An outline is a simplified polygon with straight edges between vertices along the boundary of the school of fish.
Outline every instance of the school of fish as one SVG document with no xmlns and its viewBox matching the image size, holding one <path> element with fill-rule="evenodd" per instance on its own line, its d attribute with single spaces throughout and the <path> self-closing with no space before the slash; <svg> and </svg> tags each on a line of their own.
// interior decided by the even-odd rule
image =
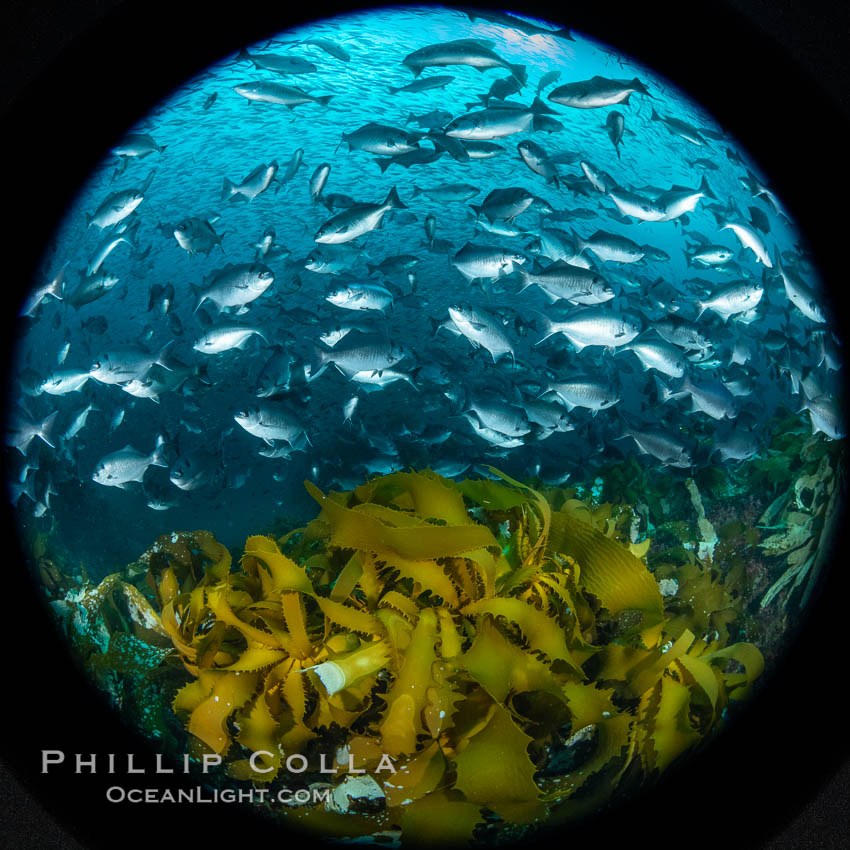
<svg viewBox="0 0 850 850">
<path fill-rule="evenodd" d="M 765 452 L 770 417 L 807 412 L 807 427 L 833 441 L 846 435 L 836 388 L 843 355 L 818 273 L 777 193 L 724 132 L 661 79 L 574 33 L 503 13 L 432 11 L 435 26 L 423 26 L 422 11 L 396 9 L 332 20 L 241 50 L 194 81 L 117 143 L 45 257 L 44 272 L 20 307 L 22 330 L 15 396 L 5 434 L 16 470 L 9 497 L 39 517 L 80 487 L 112 487 L 143 495 L 149 510 L 168 510 L 195 493 L 265 492 L 307 476 L 323 485 L 350 488 L 371 475 L 422 465 L 449 477 L 487 474 L 488 463 L 551 483 L 574 480 L 636 452 L 653 464 L 687 471 L 705 463 L 740 464 Z"/>
</svg>

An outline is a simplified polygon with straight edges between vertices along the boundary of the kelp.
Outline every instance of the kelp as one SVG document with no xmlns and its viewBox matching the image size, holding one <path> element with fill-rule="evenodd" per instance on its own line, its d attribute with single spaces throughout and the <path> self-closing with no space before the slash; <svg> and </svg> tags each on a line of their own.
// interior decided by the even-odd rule
<svg viewBox="0 0 850 850">
<path fill-rule="evenodd" d="M 628 775 L 649 781 L 720 728 L 728 702 L 745 698 L 762 669 L 761 654 L 751 643 L 726 644 L 735 607 L 717 572 L 695 558 L 676 570 L 690 601 L 665 600 L 644 560 L 649 543 L 630 543 L 624 524 L 636 515 L 630 510 L 579 501 L 572 491 L 534 489 L 495 471 L 495 479 L 454 482 L 428 471 L 396 473 L 374 479 L 350 492 L 323 493 L 312 484 L 305 485 L 321 509 L 315 520 L 280 537 L 251 536 L 237 565 L 225 548 L 206 532 L 162 538 L 147 556 L 147 585 L 155 596 L 161 630 L 185 669 L 186 683 L 175 693 L 171 707 L 201 748 L 221 755 L 235 780 L 267 783 L 284 782 L 287 756 L 298 752 L 308 760 L 304 779 L 338 784 L 346 778 L 319 773 L 323 754 L 373 776 L 382 794 L 380 811 L 354 814 L 287 806 L 281 815 L 320 829 L 331 818 L 336 835 L 362 834 L 364 817 L 374 822 L 374 833 L 400 830 L 405 843 L 457 841 L 500 821 L 520 825 L 564 820 L 605 804 Z"/>
<path fill-rule="evenodd" d="M 760 605 L 763 609 L 770 606 L 784 590 L 783 608 L 793 601 L 802 609 L 807 605 L 835 538 L 844 492 L 843 458 L 835 448 L 815 434 L 805 443 L 797 458 L 799 468 L 789 487 L 775 498 L 759 518 L 758 526 L 770 533 L 759 545 L 766 555 L 777 556 L 781 565 L 781 574 L 763 595 Z"/>
</svg>

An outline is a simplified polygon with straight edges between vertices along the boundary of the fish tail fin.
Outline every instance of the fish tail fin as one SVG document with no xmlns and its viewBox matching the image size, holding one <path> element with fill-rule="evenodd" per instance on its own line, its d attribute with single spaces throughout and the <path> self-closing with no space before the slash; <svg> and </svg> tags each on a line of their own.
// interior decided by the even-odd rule
<svg viewBox="0 0 850 850">
<path fill-rule="evenodd" d="M 385 201 L 385 205 L 389 205 L 391 209 L 407 209 L 408 207 L 401 201 L 396 188 L 394 185 L 390 190 Z"/>
<path fill-rule="evenodd" d="M 162 467 L 166 467 L 169 465 L 165 457 L 166 445 L 166 441 L 164 436 L 161 434 L 157 436 L 154 450 L 151 455 L 150 460 L 151 465 Z"/>
<path fill-rule="evenodd" d="M 432 332 L 432 336 L 436 336 L 441 326 L 440 320 L 434 317 L 429 317 L 429 321 L 431 326 Z"/>
<path fill-rule="evenodd" d="M 149 173 L 146 178 L 142 186 L 141 191 L 142 195 L 146 195 L 155 176 L 157 172 L 157 168 L 153 168 Z"/>
<path fill-rule="evenodd" d="M 517 271 L 523 284 L 521 288 L 518 292 L 520 293 L 532 285 L 533 285 L 534 281 L 532 281 L 531 276 L 528 271 L 524 268 L 518 266 Z"/>
<path fill-rule="evenodd" d="M 535 347 L 541 344 L 556 332 L 553 327 L 553 323 L 546 315 L 535 310 L 535 313 L 540 316 L 544 333 L 542 337 L 535 343 Z"/>
<path fill-rule="evenodd" d="M 577 254 L 581 254 L 585 249 L 589 247 L 589 243 L 586 241 L 570 226 L 569 228 L 573 241 L 575 245 Z"/>
<path fill-rule="evenodd" d="M 392 158 L 383 158 L 377 160 L 377 164 L 381 173 L 384 174 L 393 162 Z"/>
<path fill-rule="evenodd" d="M 707 177 L 703 175 L 699 188 L 702 193 L 706 196 L 715 200 L 717 200 L 716 196 L 708 184 Z"/>
<path fill-rule="evenodd" d="M 697 300 L 696 305 L 698 308 L 698 312 L 696 316 L 696 320 L 698 320 L 708 308 L 706 303 L 699 300 Z"/>
<path fill-rule="evenodd" d="M 398 87 L 388 86 L 388 92 L 393 95 L 397 94 L 401 89 L 401 87 Z M 409 118 L 408 121 L 410 120 Z"/>
<path fill-rule="evenodd" d="M 634 90 L 638 92 L 646 95 L 650 97 L 653 97 L 647 89 L 644 83 L 643 83 L 637 78 L 633 78 L 630 83 Z"/>
<path fill-rule="evenodd" d="M 483 207 L 482 205 L 474 205 L 470 204 L 471 209 L 475 212 L 476 218 L 476 219 L 480 217 Z"/>
<path fill-rule="evenodd" d="M 46 293 L 59 300 L 63 300 L 65 273 L 70 261 L 66 261 L 59 272 L 55 277 L 46 291 Z"/>
<path fill-rule="evenodd" d="M 226 176 L 223 181 L 223 185 L 221 197 L 222 201 L 226 200 L 231 197 L 235 194 L 236 184 L 228 178 Z"/>
<path fill-rule="evenodd" d="M 313 345 L 309 367 L 309 376 L 308 380 L 311 381 L 319 375 L 326 367 L 328 363 L 327 353 L 317 345 Z"/>
<path fill-rule="evenodd" d="M 408 115 L 405 123 L 410 123 L 416 120 L 416 117 L 414 113 L 410 112 Z"/>
<path fill-rule="evenodd" d="M 658 396 L 658 400 L 662 405 L 674 397 L 675 394 L 671 391 L 670 387 L 661 380 L 657 375 L 653 375 L 653 380 Z"/>
<path fill-rule="evenodd" d="M 239 52 L 236 58 L 236 61 L 252 61 L 252 58 L 246 49 L 242 48 Z"/>
<path fill-rule="evenodd" d="M 414 183 L 413 188 L 412 197 L 414 198 L 418 196 L 423 193 L 423 190 L 415 184 Z"/>
<path fill-rule="evenodd" d="M 325 107 L 328 105 L 330 101 L 335 95 L 328 95 L 324 96 L 320 96 L 315 98 L 316 102 Z"/>
<path fill-rule="evenodd" d="M 54 411 L 40 423 L 37 435 L 39 438 L 52 448 L 55 448 L 55 436 L 54 431 L 59 411 Z"/>
<path fill-rule="evenodd" d="M 573 41 L 575 40 L 569 28 L 559 28 L 561 29 L 554 30 L 551 34 L 552 36 L 564 39 L 565 40 Z"/>
<path fill-rule="evenodd" d="M 529 108 L 535 115 L 548 114 L 554 115 L 558 113 L 546 105 L 539 96 L 534 98 L 534 100 Z"/>
<path fill-rule="evenodd" d="M 509 68 L 514 78 L 523 86 L 527 84 L 528 78 L 527 67 L 523 64 L 509 64 Z"/>
<path fill-rule="evenodd" d="M 378 266 L 367 262 L 366 266 L 368 271 L 368 273 L 370 276 L 374 274 L 378 269 Z"/>
<path fill-rule="evenodd" d="M 174 344 L 175 340 L 171 338 L 160 350 L 157 356 L 156 363 L 168 371 L 172 371 L 172 367 L 167 364 L 165 357 L 172 345 Z"/>
<path fill-rule="evenodd" d="M 195 375 L 200 382 L 207 385 L 212 385 L 212 381 L 209 376 L 208 369 L 208 362 L 204 361 L 196 369 Z"/>
</svg>

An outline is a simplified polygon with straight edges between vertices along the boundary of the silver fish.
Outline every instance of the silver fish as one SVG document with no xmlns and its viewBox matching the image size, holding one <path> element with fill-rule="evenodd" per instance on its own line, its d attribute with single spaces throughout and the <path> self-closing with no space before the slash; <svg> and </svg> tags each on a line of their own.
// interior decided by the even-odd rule
<svg viewBox="0 0 850 850">
<path fill-rule="evenodd" d="M 38 307 L 44 299 L 49 295 L 57 300 L 63 300 L 64 284 L 64 279 L 69 261 L 66 261 L 63 265 L 58 273 L 47 283 L 32 289 L 21 305 L 18 314 L 20 316 L 34 316 Z"/>
<path fill-rule="evenodd" d="M 628 104 L 630 96 L 634 93 L 649 94 L 644 84 L 636 78 L 629 80 L 610 79 L 599 76 L 595 76 L 588 80 L 563 85 L 558 87 L 549 93 L 548 99 L 556 103 L 570 107 L 584 109 L 597 108 L 622 103 Z"/>
<path fill-rule="evenodd" d="M 241 199 L 249 202 L 268 189 L 278 170 L 278 165 L 276 161 L 272 161 L 269 165 L 261 164 L 254 169 L 241 183 L 237 184 L 225 177 L 221 196 L 221 200 L 236 200 Z"/>
<path fill-rule="evenodd" d="M 65 301 L 77 309 L 102 297 L 112 290 L 119 281 L 118 277 L 102 270 L 93 275 L 83 277 L 75 290 L 66 297 Z"/>
<path fill-rule="evenodd" d="M 292 75 L 317 72 L 317 66 L 313 63 L 298 56 L 286 56 L 270 53 L 250 53 L 243 48 L 236 57 L 236 61 L 249 61 L 258 69 L 270 71 L 283 75 Z"/>
<path fill-rule="evenodd" d="M 289 391 L 292 377 L 292 367 L 293 359 L 289 351 L 282 347 L 278 347 L 262 367 L 257 378 L 255 395 L 264 398 Z"/>
<path fill-rule="evenodd" d="M 321 197 L 328 180 L 331 169 L 330 163 L 322 163 L 315 170 L 310 180 L 310 196 L 313 203 L 317 202 Z"/>
<path fill-rule="evenodd" d="M 179 245 L 191 255 L 195 255 L 200 253 L 207 254 L 217 245 L 221 245 L 222 238 L 214 229 L 212 225 L 219 217 L 216 216 L 210 219 L 195 217 L 186 218 L 177 225 L 173 232 L 175 238 Z"/>
<path fill-rule="evenodd" d="M 665 466 L 671 466 L 681 468 L 689 468 L 692 464 L 691 457 L 684 444 L 661 429 L 650 429 L 639 431 L 624 426 L 622 437 L 632 437 L 641 453 L 651 455 L 657 459 Z"/>
<path fill-rule="evenodd" d="M 419 392 L 419 388 L 410 374 L 391 369 L 377 370 L 366 369 L 353 373 L 350 377 L 351 380 L 362 385 L 365 392 L 369 392 L 382 389 L 390 384 L 400 382 L 406 382 Z"/>
<path fill-rule="evenodd" d="M 251 336 L 258 336 L 268 344 L 268 340 L 259 328 L 243 325 L 233 324 L 231 325 L 223 325 L 212 328 L 198 338 L 193 345 L 194 349 L 205 354 L 213 354 L 220 353 L 237 348 L 243 348 Z"/>
<path fill-rule="evenodd" d="M 653 369 L 673 378 L 681 378 L 685 373 L 687 365 L 684 355 L 680 349 L 666 342 L 660 341 L 635 340 L 623 346 L 620 350 L 632 351 L 640 360 L 643 370 Z"/>
<path fill-rule="evenodd" d="M 56 370 L 44 379 L 39 386 L 40 391 L 52 395 L 63 395 L 81 390 L 90 378 L 89 370 L 73 369 Z"/>
<path fill-rule="evenodd" d="M 106 456 L 100 460 L 96 466 L 92 476 L 92 480 L 105 486 L 114 486 L 125 488 L 130 482 L 142 482 L 145 474 L 150 466 L 159 466 L 164 467 L 168 465 L 164 453 L 164 437 L 158 436 L 154 450 L 149 456 L 138 451 L 128 444 L 123 448 Z"/>
<path fill-rule="evenodd" d="M 554 184 L 555 188 L 560 188 L 559 173 L 556 165 L 551 161 L 546 152 L 541 146 L 530 140 L 524 140 L 518 144 L 517 148 L 520 156 L 530 170 L 544 178 L 546 182 Z"/>
<path fill-rule="evenodd" d="M 466 338 L 475 348 L 483 347 L 491 354 L 494 364 L 500 358 L 508 354 L 514 359 L 514 350 L 508 338 L 504 333 L 500 322 L 484 311 L 474 307 L 467 307 L 460 305 L 448 307 L 449 315 L 452 323 L 460 334 Z"/>
<path fill-rule="evenodd" d="M 533 195 L 522 187 L 512 187 L 492 190 L 480 205 L 470 205 L 478 217 L 484 215 L 491 223 L 497 220 L 504 220 L 511 221 L 530 207 L 535 199 Z"/>
<path fill-rule="evenodd" d="M 592 306 L 573 311 L 567 319 L 554 321 L 544 316 L 546 332 L 537 345 L 553 334 L 559 333 L 565 336 L 579 352 L 587 346 L 604 346 L 615 348 L 631 342 L 640 332 L 640 327 L 630 318 L 614 313 L 606 306 Z"/>
<path fill-rule="evenodd" d="M 109 195 L 100 205 L 93 215 L 86 215 L 87 228 L 94 225 L 101 229 L 112 226 L 123 220 L 133 212 L 145 198 L 144 193 L 138 190 L 124 190 Z"/>
<path fill-rule="evenodd" d="M 250 101 L 282 105 L 291 110 L 300 105 L 310 103 L 315 103 L 325 107 L 335 95 L 314 96 L 298 88 L 271 81 L 261 81 L 241 84 L 234 87 L 234 91 Z"/>
<path fill-rule="evenodd" d="M 498 247 L 475 245 L 467 242 L 455 255 L 451 263 L 468 281 L 479 280 L 495 280 L 514 271 L 515 267 L 524 263 L 526 259 L 522 254 Z"/>
<path fill-rule="evenodd" d="M 615 388 L 599 379 L 585 376 L 580 376 L 567 381 L 550 383 L 541 395 L 554 394 L 570 410 L 579 407 L 591 410 L 595 416 L 596 411 L 611 408 L 620 401 L 619 393 Z"/>
<path fill-rule="evenodd" d="M 352 240 L 381 226 L 385 215 L 389 211 L 395 209 L 407 209 L 406 205 L 401 202 L 395 187 L 392 187 L 383 203 L 371 203 L 358 204 L 337 214 L 322 224 L 314 237 L 314 241 L 326 244 L 341 244 Z"/>
<path fill-rule="evenodd" d="M 629 264 L 638 262 L 645 257 L 645 249 L 626 237 L 598 230 L 586 239 L 576 236 L 576 247 L 579 252 L 589 250 L 602 260 Z"/>
<path fill-rule="evenodd" d="M 573 265 L 562 260 L 558 260 L 535 275 L 522 268 L 518 270 L 523 286 L 520 292 L 533 285 L 539 286 L 551 301 L 562 299 L 578 304 L 590 305 L 603 303 L 613 298 L 614 293 L 609 283 L 595 271 Z"/>
<path fill-rule="evenodd" d="M 816 323 L 826 323 L 826 317 L 811 287 L 802 280 L 796 272 L 784 266 L 777 251 L 777 271 L 783 282 L 786 295 L 788 299 L 804 317 Z"/>
<path fill-rule="evenodd" d="M 692 403 L 692 411 L 704 413 L 714 419 L 734 419 L 738 413 L 738 404 L 735 398 L 721 382 L 712 380 L 698 382 L 692 381 L 690 377 L 686 376 L 680 381 L 675 390 L 671 390 L 655 375 L 655 380 L 661 402 L 664 403 L 671 399 L 689 395 Z"/>
<path fill-rule="evenodd" d="M 76 414 L 74 416 L 70 424 L 63 435 L 63 440 L 69 440 L 74 438 L 86 425 L 88 416 L 91 412 L 100 410 L 90 403 Z"/>
<path fill-rule="evenodd" d="M 813 399 L 805 398 L 803 408 L 809 412 L 813 434 L 822 433 L 829 439 L 833 440 L 842 439 L 846 436 L 846 430 L 842 413 L 836 398 L 828 394 L 824 394 Z"/>
<path fill-rule="evenodd" d="M 764 288 L 758 281 L 745 281 L 741 280 L 725 286 L 718 290 L 709 298 L 705 300 L 697 300 L 696 304 L 699 311 L 696 318 L 699 319 L 706 310 L 714 312 L 721 317 L 724 323 L 732 316 L 749 311 L 756 307 L 762 299 Z"/>
<path fill-rule="evenodd" d="M 620 158 L 620 148 L 625 128 L 625 123 L 624 116 L 619 111 L 611 111 L 606 118 L 605 128 L 611 141 L 615 148 L 619 160 Z"/>
<path fill-rule="evenodd" d="M 416 79 L 412 82 L 402 86 L 396 87 L 388 87 L 390 94 L 397 94 L 401 92 L 415 93 L 443 88 L 453 81 L 456 77 L 449 75 L 439 75 Z"/>
<path fill-rule="evenodd" d="M 166 149 L 167 145 L 159 145 L 150 134 L 127 134 L 118 145 L 112 148 L 111 152 L 115 155 L 122 158 L 138 158 L 140 159 L 153 153 L 160 153 Z"/>
<path fill-rule="evenodd" d="M 129 230 L 122 233 L 116 234 L 107 234 L 102 240 L 96 249 L 86 269 L 86 275 L 90 277 L 95 275 L 100 269 L 107 257 L 121 244 L 126 244 L 135 249 L 135 245 L 133 241 L 134 231 Z"/>
<path fill-rule="evenodd" d="M 237 265 L 230 265 L 211 275 L 206 286 L 199 291 L 195 312 L 206 301 L 212 302 L 220 312 L 225 309 L 237 307 L 243 313 L 247 305 L 261 296 L 274 282 L 274 275 L 269 267 L 261 263 L 245 263 Z"/>
<path fill-rule="evenodd" d="M 324 350 L 315 345 L 309 376 L 311 381 L 320 375 L 328 365 L 332 364 L 348 377 L 364 370 L 381 371 L 391 367 L 403 360 L 408 353 L 404 346 L 382 339 L 360 339 L 355 344 L 344 347 L 337 346 L 330 350 Z"/>
<path fill-rule="evenodd" d="M 143 377 L 153 365 L 158 364 L 166 369 L 171 369 L 170 365 L 165 358 L 174 341 L 170 340 L 158 352 L 153 353 L 137 346 L 126 346 L 113 349 L 100 355 L 92 365 L 89 371 L 91 377 L 101 383 L 108 384 L 121 384 L 137 378 Z"/>
<path fill-rule="evenodd" d="M 460 39 L 426 46 L 407 55 L 402 62 L 417 78 L 425 67 L 456 65 L 465 65 L 473 67 L 480 71 L 492 68 L 500 67 L 509 70 L 516 76 L 523 78 L 527 77 L 524 65 L 517 65 L 509 63 L 492 51 L 493 41 L 470 39 Z"/>
<path fill-rule="evenodd" d="M 195 450 L 179 456 L 170 469 L 169 478 L 172 484 L 185 491 L 192 491 L 207 486 L 213 486 L 223 473 L 221 454 L 202 447 Z"/>
<path fill-rule="evenodd" d="M 368 283 L 354 283 L 334 290 L 326 296 L 326 300 L 332 304 L 345 309 L 363 311 L 379 311 L 385 313 L 388 308 L 393 309 L 393 296 L 391 292 L 381 285 Z"/>
<path fill-rule="evenodd" d="M 422 188 L 414 184 L 412 196 L 414 198 L 421 194 L 426 195 L 430 200 L 441 203 L 450 202 L 460 202 L 468 200 L 479 194 L 481 190 L 477 187 L 464 183 L 444 183 L 437 186 Z"/>
<path fill-rule="evenodd" d="M 668 129 L 670 133 L 694 144 L 700 146 L 706 144 L 705 138 L 700 134 L 699 130 L 686 122 L 680 119 L 673 117 L 659 115 L 653 107 L 651 114 L 651 120 L 657 121 L 663 124 Z"/>
<path fill-rule="evenodd" d="M 446 136 L 472 142 L 489 141 L 533 129 L 535 118 L 551 111 L 538 97 L 529 107 L 501 106 L 494 106 L 468 113 L 455 119 L 445 127 Z M 465 146 L 470 157 L 474 158 L 473 151 L 482 149 Z"/>
<path fill-rule="evenodd" d="M 363 151 L 380 156 L 395 156 L 400 154 L 409 153 L 417 149 L 421 134 L 386 125 L 371 122 L 349 133 L 343 133 L 340 145 L 347 144 L 349 151 Z"/>
<path fill-rule="evenodd" d="M 749 248 L 755 255 L 758 261 L 768 268 L 772 268 L 773 264 L 766 246 L 759 233 L 751 225 L 740 223 L 727 221 L 720 226 L 720 230 L 730 229 L 738 238 L 743 246 Z"/>
<path fill-rule="evenodd" d="M 269 446 L 277 441 L 282 441 L 293 445 L 302 435 L 307 436 L 304 425 L 288 408 L 272 403 L 265 403 L 237 412 L 234 417 L 235 421 L 250 434 L 264 440 Z"/>
</svg>

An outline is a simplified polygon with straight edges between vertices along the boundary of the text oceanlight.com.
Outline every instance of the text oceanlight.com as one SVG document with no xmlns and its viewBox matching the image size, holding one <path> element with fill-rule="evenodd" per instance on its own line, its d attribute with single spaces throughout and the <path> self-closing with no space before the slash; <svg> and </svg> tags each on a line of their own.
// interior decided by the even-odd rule
<svg viewBox="0 0 850 850">
<path fill-rule="evenodd" d="M 300 805 L 325 803 L 330 800 L 331 789 L 327 787 L 310 789 L 281 789 L 273 792 L 268 789 L 212 789 L 199 786 L 190 789 L 126 788 L 119 786 L 112 786 L 106 790 L 106 800 L 112 803 L 135 803 L 152 804 L 175 803 L 181 804 L 206 803 L 244 803 L 259 804 L 275 802 L 286 805 Z"/>
</svg>

